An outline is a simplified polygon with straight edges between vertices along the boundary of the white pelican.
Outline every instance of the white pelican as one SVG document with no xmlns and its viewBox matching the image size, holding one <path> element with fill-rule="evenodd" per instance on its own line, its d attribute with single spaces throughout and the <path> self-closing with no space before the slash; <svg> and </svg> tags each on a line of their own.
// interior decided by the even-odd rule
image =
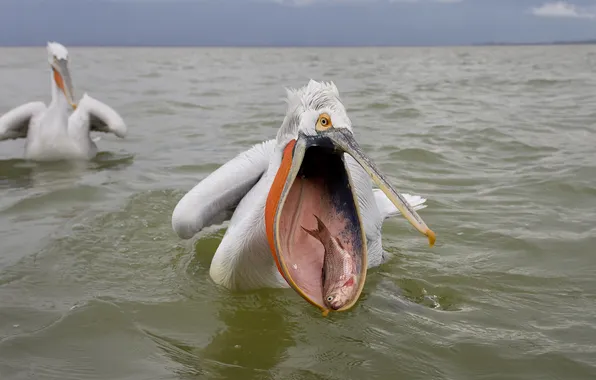
<svg viewBox="0 0 596 380">
<path fill-rule="evenodd" d="M 90 159 L 96 156 L 97 146 L 90 136 L 91 131 L 112 133 L 121 138 L 125 136 L 127 129 L 123 120 L 113 109 L 101 102 L 85 94 L 77 106 L 73 99 L 73 91 L 71 78 L 68 66 L 68 52 L 63 45 L 53 42 L 48 42 L 47 46 L 49 62 L 52 70 L 51 75 L 52 100 L 47 108 L 43 102 L 30 102 L 13 109 L 0 118 L 0 141 L 10 139 L 26 138 L 25 153 L 25 159 L 41 161 L 68 159 Z M 69 116 L 70 108 L 77 110 Z"/>
<path fill-rule="evenodd" d="M 254 146 L 223 165 L 200 182 L 179 201 L 172 214 L 172 227 L 180 238 L 189 239 L 205 227 L 221 223 L 231 217 L 227 230 L 213 257 L 209 273 L 214 282 L 232 290 L 246 290 L 267 287 L 291 287 L 305 299 L 322 310 L 325 316 L 331 310 L 324 305 L 322 298 L 322 268 L 324 247 L 301 228 L 315 229 L 317 225 L 315 213 L 355 256 L 359 272 L 358 289 L 353 300 L 337 311 L 347 310 L 355 304 L 361 293 L 366 277 L 367 268 L 379 265 L 386 260 L 381 241 L 381 229 L 384 219 L 400 211 L 416 229 L 427 236 L 432 247 L 436 236 L 414 210 L 424 208 L 424 198 L 399 194 L 354 140 L 351 123 L 334 84 L 311 80 L 308 85 L 297 90 L 288 90 L 287 112 L 276 138 Z M 373 180 L 381 189 L 372 189 Z"/>
</svg>

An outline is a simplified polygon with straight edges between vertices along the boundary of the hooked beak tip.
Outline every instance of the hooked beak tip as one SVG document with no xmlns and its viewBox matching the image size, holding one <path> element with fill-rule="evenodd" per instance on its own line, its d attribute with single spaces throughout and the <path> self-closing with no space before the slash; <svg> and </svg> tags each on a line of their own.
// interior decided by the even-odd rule
<svg viewBox="0 0 596 380">
<path fill-rule="evenodd" d="M 432 230 L 428 229 L 426 234 L 428 238 L 430 247 L 434 246 L 436 239 L 436 235 Z"/>
</svg>

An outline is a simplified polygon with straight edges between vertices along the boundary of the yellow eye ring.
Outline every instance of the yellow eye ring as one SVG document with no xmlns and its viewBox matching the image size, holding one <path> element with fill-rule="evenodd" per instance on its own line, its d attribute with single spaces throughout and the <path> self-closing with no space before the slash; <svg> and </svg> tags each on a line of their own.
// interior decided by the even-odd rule
<svg viewBox="0 0 596 380">
<path fill-rule="evenodd" d="M 328 129 L 332 127 L 333 126 L 329 115 L 325 113 L 324 113 L 319 116 L 319 117 L 317 121 L 316 128 L 317 131 L 323 131 Z"/>
</svg>

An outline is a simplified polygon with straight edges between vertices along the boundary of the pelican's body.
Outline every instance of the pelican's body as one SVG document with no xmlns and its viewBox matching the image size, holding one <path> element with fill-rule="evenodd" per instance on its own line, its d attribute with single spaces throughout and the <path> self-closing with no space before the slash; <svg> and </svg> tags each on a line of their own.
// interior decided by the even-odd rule
<svg viewBox="0 0 596 380">
<path fill-rule="evenodd" d="M 256 145 L 227 162 L 199 183 L 180 200 L 175 209 L 172 218 L 173 227 L 178 236 L 184 239 L 191 238 L 203 229 L 229 220 L 228 228 L 214 256 L 210 269 L 210 275 L 216 283 L 232 290 L 246 290 L 270 287 L 284 288 L 289 286 L 280 274 L 272 257 L 265 230 L 264 212 L 267 195 L 279 166 L 280 156 L 274 139 Z M 378 266 L 387 259 L 381 240 L 381 229 L 384 219 L 397 214 L 398 210 L 380 189 L 373 189 L 370 177 L 352 157 L 345 154 L 351 175 L 354 181 L 368 245 L 368 268 Z M 404 194 L 408 201 L 415 209 L 425 208 L 425 198 Z"/>
<path fill-rule="evenodd" d="M 335 173 L 342 170 L 342 164 L 334 163 L 333 152 L 318 152 L 318 147 L 328 144 L 326 134 L 335 142 L 335 134 L 341 126 L 351 131 L 351 124 L 339 99 L 339 93 L 334 85 L 312 81 L 308 85 L 298 91 L 288 91 L 288 113 L 276 138 L 259 144 L 240 154 L 212 173 L 192 189 L 179 201 L 172 215 L 172 227 L 181 238 L 189 239 L 207 226 L 221 223 L 231 217 L 229 225 L 211 263 L 210 275 L 216 283 L 233 290 L 244 290 L 268 287 L 292 287 L 310 302 L 324 309 L 318 297 L 323 253 L 316 240 L 300 229 L 298 225 L 311 229 L 316 228 L 316 221 L 312 214 L 317 212 L 336 234 L 344 237 L 344 245 L 354 251 L 362 266 L 359 270 L 365 278 L 366 269 L 383 263 L 387 258 L 381 243 L 381 226 L 386 217 L 397 214 L 398 210 L 381 189 L 373 189 L 371 175 L 352 155 L 354 151 L 348 150 L 336 156 L 344 158 L 348 181 Z M 425 200 L 421 197 L 405 195 L 408 208 L 423 209 Z M 312 147 L 300 148 L 301 140 L 314 140 Z M 322 113 L 329 117 L 329 122 L 320 123 Z M 350 207 L 350 190 L 356 204 Z M 366 241 L 365 246 L 359 240 L 362 235 Z M 326 181 L 328 177 L 336 175 L 335 179 Z M 324 127 L 332 123 L 338 127 Z"/>
<path fill-rule="evenodd" d="M 48 107 L 42 102 L 33 102 L 22 105 L 8 112 L 0 117 L 0 140 L 26 138 L 25 159 L 41 161 L 68 159 L 92 159 L 97 153 L 97 147 L 90 135 L 91 131 L 113 133 L 121 138 L 125 136 L 127 129 L 123 120 L 112 108 L 85 94 L 78 105 L 74 104 L 72 86 L 68 65 L 68 53 L 62 45 L 55 43 L 48 43 L 48 51 L 50 64 L 52 68 L 51 88 L 52 92 L 52 99 Z"/>
</svg>

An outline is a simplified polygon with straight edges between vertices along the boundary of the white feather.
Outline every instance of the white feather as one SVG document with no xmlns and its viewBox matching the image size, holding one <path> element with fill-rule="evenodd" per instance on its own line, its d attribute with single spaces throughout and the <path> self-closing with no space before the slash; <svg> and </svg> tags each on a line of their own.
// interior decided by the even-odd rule
<svg viewBox="0 0 596 380">
<path fill-rule="evenodd" d="M 383 192 L 379 189 L 374 189 L 373 192 L 377 206 L 380 212 L 383 219 L 395 216 L 400 214 L 399 210 L 395 206 Z M 420 196 L 416 195 L 412 195 L 405 193 L 401 194 L 412 207 L 416 211 L 428 207 L 425 205 L 426 199 Z"/>
<path fill-rule="evenodd" d="M 87 133 L 91 131 L 108 133 L 112 133 L 118 137 L 123 138 L 127 135 L 127 127 L 124 121 L 117 112 L 107 105 L 93 98 L 85 93 L 80 101 L 76 110 L 71 116 L 69 122 L 69 132 L 71 129 L 74 135 L 78 129 L 82 129 Z"/>
<path fill-rule="evenodd" d="M 37 122 L 37 119 L 45 112 L 46 108 L 45 104 L 42 102 L 31 102 L 22 105 L 11 110 L 0 117 L 0 141 L 10 139 L 26 138 L 29 126 L 31 122 Z"/>
<path fill-rule="evenodd" d="M 56 42 L 48 42 L 47 45 L 48 54 L 49 58 L 53 59 L 53 58 L 65 60 L 68 60 L 68 52 L 66 48 L 61 44 Z"/>
<path fill-rule="evenodd" d="M 197 184 L 179 201 L 172 214 L 172 228 L 182 239 L 189 239 L 206 227 L 217 224 L 229 219 L 237 205 L 255 184 L 267 169 L 270 156 L 275 144 L 275 140 L 270 140 L 254 146 L 226 163 Z"/>
</svg>

